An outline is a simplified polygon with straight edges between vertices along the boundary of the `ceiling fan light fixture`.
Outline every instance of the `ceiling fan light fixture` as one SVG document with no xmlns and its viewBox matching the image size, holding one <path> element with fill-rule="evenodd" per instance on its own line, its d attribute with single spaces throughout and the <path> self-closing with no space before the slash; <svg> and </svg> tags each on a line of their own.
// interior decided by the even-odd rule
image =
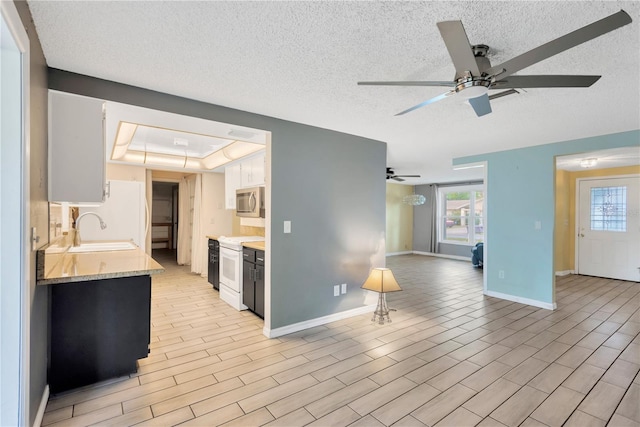
<svg viewBox="0 0 640 427">
<path fill-rule="evenodd" d="M 590 168 L 596 166 L 597 164 L 598 159 L 596 158 L 586 158 L 581 160 L 580 161 L 580 166 L 584 168 Z"/>
<path fill-rule="evenodd" d="M 455 89 L 459 96 L 466 100 L 479 97 L 487 94 L 491 81 L 483 79 L 475 79 L 471 78 L 463 81 L 458 84 Z"/>
</svg>

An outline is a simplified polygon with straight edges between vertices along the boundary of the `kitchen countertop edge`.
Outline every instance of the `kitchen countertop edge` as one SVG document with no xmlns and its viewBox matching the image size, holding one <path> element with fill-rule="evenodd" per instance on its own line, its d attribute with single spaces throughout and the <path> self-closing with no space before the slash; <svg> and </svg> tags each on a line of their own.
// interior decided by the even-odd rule
<svg viewBox="0 0 640 427">
<path fill-rule="evenodd" d="M 149 264 L 146 268 L 140 268 L 139 263 L 134 262 L 134 265 L 127 265 L 124 262 L 122 268 L 115 268 L 114 271 L 90 273 L 79 275 L 72 275 L 62 276 L 52 273 L 54 269 L 68 261 L 68 257 L 77 256 L 80 254 L 57 253 L 47 255 L 43 249 L 37 251 L 36 264 L 36 285 L 49 285 L 74 282 L 79 282 L 128 277 L 150 275 L 162 273 L 166 270 L 155 260 L 145 252 L 138 248 L 135 251 L 135 258 L 145 258 L 146 263 Z M 121 258 L 121 251 L 106 251 L 102 252 L 92 252 L 94 255 L 99 253 L 106 258 L 115 257 Z M 48 262 L 53 262 L 53 266 L 48 266 L 49 275 L 54 277 L 45 277 L 45 266 L 47 263 L 47 256 L 50 258 Z"/>
<path fill-rule="evenodd" d="M 37 279 L 37 285 L 49 285 L 76 282 L 84 282 L 116 278 L 151 275 L 165 272 L 164 268 L 160 269 L 155 269 L 132 271 L 124 271 L 100 274 L 79 276 L 70 276 L 46 279 Z"/>
<path fill-rule="evenodd" d="M 265 242 L 246 242 L 242 243 L 243 247 L 264 251 L 265 249 Z"/>
</svg>

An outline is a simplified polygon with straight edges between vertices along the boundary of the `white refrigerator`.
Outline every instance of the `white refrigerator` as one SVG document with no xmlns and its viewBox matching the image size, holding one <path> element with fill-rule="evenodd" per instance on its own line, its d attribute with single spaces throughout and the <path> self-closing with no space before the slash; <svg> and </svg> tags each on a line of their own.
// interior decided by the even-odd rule
<svg viewBox="0 0 640 427">
<path fill-rule="evenodd" d="M 100 216 L 107 225 L 103 231 L 100 227 L 99 221 L 91 215 L 82 218 L 80 224 L 81 237 L 82 241 L 99 240 L 131 240 L 143 250 L 145 250 L 145 239 L 148 220 L 148 211 L 146 207 L 145 183 L 137 181 L 131 181 L 109 180 L 109 195 L 102 205 L 94 207 L 79 207 L 79 213 L 94 212 Z"/>
</svg>

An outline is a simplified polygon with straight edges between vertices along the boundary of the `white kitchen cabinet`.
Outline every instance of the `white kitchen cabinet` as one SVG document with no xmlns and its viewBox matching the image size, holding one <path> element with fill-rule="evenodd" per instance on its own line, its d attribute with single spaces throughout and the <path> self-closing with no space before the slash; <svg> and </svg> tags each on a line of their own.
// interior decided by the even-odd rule
<svg viewBox="0 0 640 427">
<path fill-rule="evenodd" d="M 265 152 L 262 152 L 261 154 L 250 159 L 252 171 L 252 185 L 256 186 L 260 186 L 265 185 L 265 163 L 266 159 Z"/>
<path fill-rule="evenodd" d="M 265 184 L 265 152 L 260 153 L 260 154 L 244 160 L 240 161 L 241 173 L 241 188 L 248 187 L 260 186 Z"/>
<path fill-rule="evenodd" d="M 236 209 L 236 189 L 240 188 L 241 182 L 241 170 L 240 163 L 236 163 L 236 164 L 225 167 L 225 209 Z"/>
<path fill-rule="evenodd" d="M 225 167 L 225 209 L 236 209 L 236 190 L 240 188 L 252 187 L 265 185 L 265 152 L 262 153 L 229 166 Z"/>
<path fill-rule="evenodd" d="M 48 137 L 49 201 L 79 203 L 102 203 L 105 195 L 105 139 L 104 116 L 104 101 L 92 98 L 54 91 L 49 91 L 48 121 L 49 131 Z"/>
</svg>

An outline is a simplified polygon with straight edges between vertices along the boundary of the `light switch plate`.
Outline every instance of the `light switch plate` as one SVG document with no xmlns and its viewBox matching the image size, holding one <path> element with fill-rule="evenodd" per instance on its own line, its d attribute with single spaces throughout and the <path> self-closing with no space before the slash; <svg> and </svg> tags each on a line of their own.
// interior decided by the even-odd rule
<svg viewBox="0 0 640 427">
<path fill-rule="evenodd" d="M 284 233 L 291 233 L 291 221 L 284 221 Z"/>
<path fill-rule="evenodd" d="M 334 285 L 334 296 L 339 296 L 340 294 L 340 285 Z"/>
<path fill-rule="evenodd" d="M 344 282 L 341 286 L 341 292 L 342 294 L 346 294 L 347 292 L 347 284 L 345 283 Z"/>
</svg>

